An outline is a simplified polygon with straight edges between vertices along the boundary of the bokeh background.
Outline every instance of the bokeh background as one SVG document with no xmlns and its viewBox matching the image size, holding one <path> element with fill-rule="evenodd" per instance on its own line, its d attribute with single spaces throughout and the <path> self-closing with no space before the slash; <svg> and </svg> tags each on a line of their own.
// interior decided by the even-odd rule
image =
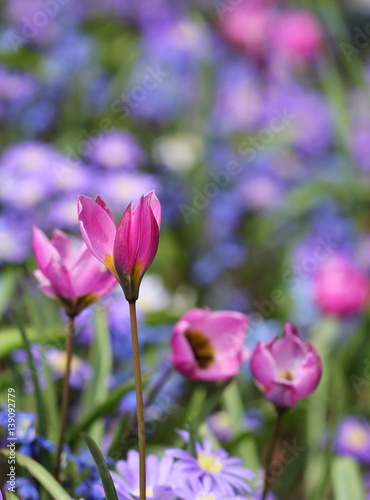
<svg viewBox="0 0 370 500">
<path fill-rule="evenodd" d="M 335 496 L 335 455 L 341 452 L 353 457 L 356 477 L 369 484 L 366 473 L 370 457 L 369 417 L 370 361 L 368 300 L 370 261 L 370 100 L 369 89 L 370 3 L 363 1 L 192 0 L 8 0 L 1 3 L 0 46 L 0 266 L 0 309 L 3 314 L 0 335 L 0 387 L 5 400 L 10 381 L 17 386 L 18 403 L 31 430 L 34 425 L 35 398 L 22 338 L 12 316 L 15 308 L 22 314 L 36 362 L 43 348 L 50 362 L 51 378 L 43 380 L 43 390 L 58 393 L 63 369 L 63 315 L 51 300 L 41 296 L 31 272 L 36 268 L 31 246 L 33 224 L 49 234 L 55 226 L 75 236 L 78 245 L 77 194 L 101 195 L 118 219 L 129 202 L 154 188 L 162 204 L 163 218 L 159 253 L 143 283 L 139 303 L 144 369 L 157 373 L 168 365 L 169 337 L 173 323 L 193 306 L 238 310 L 250 315 L 248 347 L 281 333 L 285 321 L 295 322 L 303 337 L 311 340 L 323 356 L 324 377 L 318 392 L 287 416 L 283 433 L 291 444 L 295 439 L 305 449 L 276 479 L 277 498 L 318 500 L 350 498 Z M 99 386 L 98 399 L 131 376 L 128 314 L 118 290 L 98 306 L 90 308 L 78 317 L 73 417 L 80 415 L 88 400 L 81 402 L 80 392 L 93 378 Z M 272 411 L 252 384 L 247 362 L 238 382 L 243 406 L 236 409 L 231 392 L 217 421 L 232 433 L 225 436 L 250 467 L 258 469 L 272 422 Z M 196 395 L 194 410 L 213 390 L 174 377 L 161 401 L 147 415 L 153 423 L 148 443 L 157 450 L 177 438 L 168 431 L 168 420 L 178 425 L 185 410 L 191 413 L 190 394 Z M 93 430 L 106 452 L 112 444 L 116 423 L 136 402 L 130 392 Z M 355 417 L 355 432 L 342 447 L 335 444 L 342 418 Z M 320 274 L 326 271 L 323 298 L 318 291 Z M 29 484 L 23 498 L 39 498 Z M 99 331 L 99 321 L 107 321 L 106 336 Z M 95 380 L 99 361 L 101 381 Z"/>
</svg>

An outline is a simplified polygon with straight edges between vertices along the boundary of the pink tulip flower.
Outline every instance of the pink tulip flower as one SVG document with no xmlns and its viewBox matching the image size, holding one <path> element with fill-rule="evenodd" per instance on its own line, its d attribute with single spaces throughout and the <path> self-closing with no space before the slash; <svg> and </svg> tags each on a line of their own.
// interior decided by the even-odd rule
<svg viewBox="0 0 370 500">
<path fill-rule="evenodd" d="M 274 403 L 277 408 L 294 408 L 298 400 L 309 396 L 316 388 L 321 378 L 322 368 L 320 357 L 311 344 L 300 339 L 294 325 L 286 323 L 283 339 L 274 339 L 268 343 L 260 342 L 256 345 L 250 361 L 250 367 L 255 381 L 259 388 L 264 392 L 266 399 Z"/>
<path fill-rule="evenodd" d="M 369 280 L 366 274 L 362 271 L 351 261 L 343 257 L 337 256 L 326 262 L 319 270 L 314 279 L 314 290 L 315 300 L 320 309 L 325 313 L 340 316 L 358 314 L 365 309 L 369 301 L 370 287 Z"/>
<path fill-rule="evenodd" d="M 98 196 L 93 200 L 85 196 L 79 196 L 78 213 L 81 233 L 86 244 L 96 258 L 106 265 L 119 282 L 125 294 L 126 299 L 130 302 L 135 302 L 138 297 L 140 283 L 145 273 L 154 259 L 157 252 L 159 241 L 159 233 L 161 217 L 161 206 L 153 191 L 142 197 L 134 210 L 132 201 L 125 211 L 117 227 L 109 209 L 103 200 Z"/>
<path fill-rule="evenodd" d="M 271 37 L 271 44 L 274 49 L 289 61 L 300 63 L 312 59 L 322 51 L 323 45 L 323 37 L 321 28 L 316 17 L 308 11 L 304 10 L 294 10 L 292 11 L 283 12 L 277 16 L 272 28 Z"/>
<path fill-rule="evenodd" d="M 275 8 L 270 6 L 267 2 L 253 2 L 249 1 L 243 3 L 232 9 L 228 9 L 223 15 L 219 24 L 219 30 L 226 40 L 233 45 L 239 48 L 249 56 L 255 57 L 257 59 L 264 59 L 268 48 L 268 35 L 271 31 L 276 14 Z"/>
<path fill-rule="evenodd" d="M 236 375 L 240 371 L 240 366 L 246 357 L 246 350 L 243 346 L 247 331 L 247 317 L 241 313 L 232 311 L 222 311 L 212 312 L 207 309 L 192 309 L 183 316 L 174 327 L 171 340 L 172 349 L 171 360 L 175 368 L 181 373 L 191 379 L 214 381 L 228 379 Z"/>
<path fill-rule="evenodd" d="M 38 268 L 34 273 L 39 283 L 39 288 L 49 297 L 58 299 L 63 305 L 67 314 L 71 317 L 76 316 L 86 307 L 92 304 L 110 292 L 116 284 L 114 277 L 98 262 L 83 242 L 76 255 L 74 255 L 70 238 L 63 232 L 57 229 L 53 231 L 51 242 L 39 228 L 33 227 L 33 248 Z"/>
</svg>

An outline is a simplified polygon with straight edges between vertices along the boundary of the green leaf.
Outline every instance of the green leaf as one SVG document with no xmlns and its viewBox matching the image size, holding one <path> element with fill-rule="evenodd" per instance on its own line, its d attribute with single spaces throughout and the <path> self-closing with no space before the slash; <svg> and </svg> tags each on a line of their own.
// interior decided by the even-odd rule
<svg viewBox="0 0 370 500">
<path fill-rule="evenodd" d="M 20 333 L 18 327 L 8 327 L 5 329 L 0 329 L 0 359 L 7 358 L 11 354 L 13 350 L 23 348 L 23 341 Z M 59 328 L 55 328 L 53 329 L 49 329 L 46 333 L 46 340 L 48 343 L 53 345 L 60 342 L 61 340 L 65 339 L 65 333 Z M 26 328 L 25 326 L 24 330 L 30 343 L 39 341 L 39 336 L 36 328 Z"/>
<path fill-rule="evenodd" d="M 16 461 L 17 465 L 25 468 L 31 475 L 35 479 L 48 491 L 53 498 L 60 500 L 70 500 L 70 496 L 60 485 L 46 469 L 45 469 L 38 463 L 32 459 L 26 456 L 16 452 Z M 4 449 L 0 451 L 1 454 L 7 457 L 9 456 L 9 451 Z"/>
<path fill-rule="evenodd" d="M 78 436 L 78 431 L 83 431 L 87 429 L 100 417 L 114 411 L 119 402 L 125 394 L 135 388 L 135 383 L 134 379 L 132 379 L 116 389 L 104 400 L 86 412 L 81 419 L 69 432 L 67 436 L 67 442 L 73 443 Z M 143 376 L 143 382 L 145 383 L 149 376 Z"/>
<path fill-rule="evenodd" d="M 9 500 L 19 500 L 19 498 L 13 493 L 9 491 L 7 493 Z"/>
<path fill-rule="evenodd" d="M 101 451 L 93 439 L 85 433 L 81 432 L 81 435 L 86 443 L 90 451 L 97 466 L 103 485 L 104 490 L 106 495 L 106 498 L 110 500 L 118 500 L 117 494 L 114 485 L 113 481 L 106 462 L 104 457 Z"/>
<path fill-rule="evenodd" d="M 90 408 L 103 402 L 107 397 L 109 392 L 108 385 L 108 378 L 112 369 L 112 356 L 108 323 L 107 323 L 105 311 L 101 307 L 96 309 L 96 338 L 89 360 L 90 364 L 94 367 L 94 375 L 87 391 L 84 403 L 84 408 Z M 102 423 L 94 419 L 94 427 L 89 430 L 90 435 L 97 441 L 99 441 L 104 431 Z M 83 430 L 83 427 L 78 430 Z"/>
<path fill-rule="evenodd" d="M 360 470 L 358 463 L 350 457 L 334 457 L 331 474 L 333 486 L 334 498 L 336 500 L 347 500 L 351 498 L 358 500 L 365 500 L 365 493 Z"/>
</svg>

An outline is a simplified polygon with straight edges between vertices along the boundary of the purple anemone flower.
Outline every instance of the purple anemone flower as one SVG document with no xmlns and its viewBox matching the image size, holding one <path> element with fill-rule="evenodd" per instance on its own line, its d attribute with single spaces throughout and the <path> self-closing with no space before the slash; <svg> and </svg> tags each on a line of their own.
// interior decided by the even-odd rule
<svg viewBox="0 0 370 500">
<path fill-rule="evenodd" d="M 336 450 L 338 454 L 350 456 L 364 463 L 370 464 L 370 422 L 352 417 L 345 417 L 342 421 L 337 432 L 336 441 Z"/>
<path fill-rule="evenodd" d="M 251 488 L 248 482 L 254 478 L 254 473 L 245 467 L 241 458 L 231 457 L 225 450 L 221 449 L 213 451 L 211 442 L 204 440 L 202 444 L 196 442 L 196 458 L 186 451 L 181 449 L 170 449 L 166 451 L 166 455 L 178 459 L 176 466 L 180 473 L 197 478 L 202 479 L 207 477 L 212 479 L 215 485 L 230 495 L 237 493 L 242 494 L 245 492 L 251 493 Z"/>
<path fill-rule="evenodd" d="M 166 456 L 161 459 L 151 454 L 146 457 L 147 489 L 145 495 L 153 500 L 175 500 L 177 497 L 173 490 L 173 485 L 177 483 L 177 470 L 171 457 Z M 118 473 L 111 472 L 119 500 L 129 500 L 138 499 L 140 494 L 139 467 L 139 453 L 135 450 L 129 450 L 126 461 L 122 460 L 118 461 L 116 465 L 116 469 Z M 100 489 L 101 485 L 96 488 Z"/>
</svg>

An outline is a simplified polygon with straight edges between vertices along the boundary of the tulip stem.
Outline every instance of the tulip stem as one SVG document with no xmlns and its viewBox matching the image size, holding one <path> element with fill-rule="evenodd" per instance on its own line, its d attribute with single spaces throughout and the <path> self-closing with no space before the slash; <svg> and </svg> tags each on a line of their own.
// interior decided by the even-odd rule
<svg viewBox="0 0 370 500">
<path fill-rule="evenodd" d="M 275 449 L 277 444 L 279 432 L 280 432 L 282 418 L 284 413 L 282 409 L 277 408 L 277 415 L 276 419 L 267 454 L 266 458 L 265 467 L 265 478 L 264 489 L 263 493 L 262 500 L 267 500 L 267 495 L 270 489 L 271 485 L 273 481 L 273 477 L 271 474 L 271 464 L 274 454 Z"/>
<path fill-rule="evenodd" d="M 138 435 L 139 458 L 140 464 L 140 500 L 146 500 L 146 481 L 145 458 L 145 433 L 144 410 L 142 386 L 139 348 L 137 322 L 136 311 L 136 301 L 130 303 L 129 301 L 132 342 L 134 369 L 137 409 Z"/>
<path fill-rule="evenodd" d="M 171 364 L 163 373 L 157 382 L 152 388 L 145 399 L 144 404 L 144 409 L 150 406 L 153 401 L 161 390 L 171 375 L 174 370 Z M 133 431 L 137 425 L 138 420 L 137 419 L 137 413 L 133 413 L 130 419 L 126 429 L 124 439 L 123 441 L 126 442 L 131 435 Z"/>
<path fill-rule="evenodd" d="M 64 441 L 67 419 L 68 408 L 69 402 L 69 394 L 70 390 L 69 382 L 71 367 L 71 363 L 73 348 L 74 324 L 74 317 L 70 316 L 68 321 L 67 342 L 66 346 L 67 354 L 66 366 L 64 376 L 63 387 L 62 400 L 61 415 L 60 428 L 56 461 L 54 476 L 57 480 L 60 472 L 61 457 L 62 449 Z"/>
</svg>

